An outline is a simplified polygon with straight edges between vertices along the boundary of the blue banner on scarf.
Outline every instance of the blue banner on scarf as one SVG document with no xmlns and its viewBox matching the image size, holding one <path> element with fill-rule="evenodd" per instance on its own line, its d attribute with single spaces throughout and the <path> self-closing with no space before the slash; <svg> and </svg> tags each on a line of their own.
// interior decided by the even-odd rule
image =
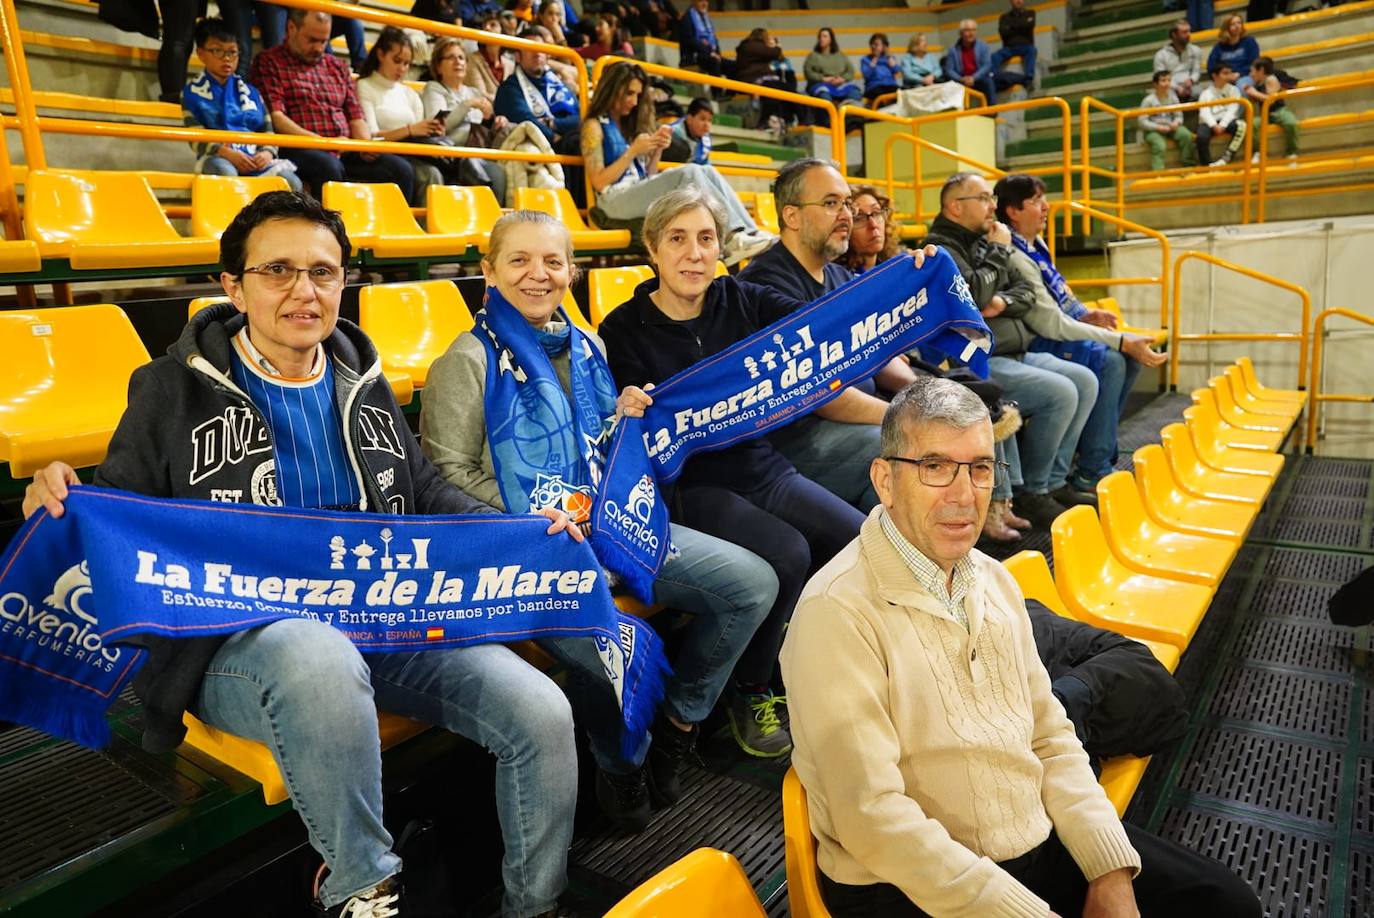
<svg viewBox="0 0 1374 918">
<path fill-rule="evenodd" d="M 921 345 L 961 360 L 986 379 L 991 336 L 962 275 L 949 255 L 940 251 L 918 268 L 910 254 L 891 259 L 768 327 L 663 382 L 652 391 L 653 403 L 641 419 L 622 419 L 612 439 L 605 476 L 594 504 L 592 523 L 598 558 L 646 601 L 667 549 L 668 515 L 658 489 L 676 479 L 691 455 L 761 436 L 813 411 L 839 396 L 846 386 L 873 375 L 894 357 Z"/>
<path fill-rule="evenodd" d="M 628 749 L 638 745 L 660 702 L 667 667 L 659 639 L 645 623 L 616 609 L 591 548 L 564 535 L 546 536 L 547 518 L 526 516 L 392 516 L 152 498 L 90 486 L 73 488 L 59 520 L 40 510 L 20 530 L 0 561 L 0 716 L 91 746 L 109 742 L 104 713 L 141 662 L 142 652 L 124 642 L 142 635 L 190 637 L 233 633 L 290 617 L 316 620 L 342 631 L 364 653 L 423 651 L 560 636 L 594 638 L 608 678 L 621 702 Z"/>
</svg>

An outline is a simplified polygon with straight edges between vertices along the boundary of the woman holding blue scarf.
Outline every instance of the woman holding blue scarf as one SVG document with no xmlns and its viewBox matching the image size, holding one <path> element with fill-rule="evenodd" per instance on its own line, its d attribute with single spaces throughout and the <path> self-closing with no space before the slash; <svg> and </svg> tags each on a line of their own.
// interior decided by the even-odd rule
<svg viewBox="0 0 1374 918">
<path fill-rule="evenodd" d="M 1093 492 L 1097 481 L 1114 470 L 1117 452 L 1117 431 L 1127 398 L 1142 366 L 1157 367 L 1167 362 L 1168 357 L 1151 349 L 1148 338 L 1115 331 L 1116 317 L 1108 311 L 1087 309 L 1075 296 L 1051 260 L 1049 249 L 1040 235 L 1050 215 L 1043 181 L 1028 174 L 1012 174 L 1000 179 L 994 190 L 997 200 L 998 218 L 1010 227 L 1013 245 L 1012 268 L 1032 285 L 1036 292 L 1036 304 L 1022 319 L 1037 336 L 1030 350 L 1046 352 L 1092 369 L 1099 379 L 1098 397 L 1080 435 L 1076 462 L 1068 484 L 1079 490 Z"/>
<path fill-rule="evenodd" d="M 727 265 L 751 256 L 770 246 L 776 237 L 760 231 L 734 191 L 718 172 L 708 165 L 685 164 L 660 173 L 659 158 L 673 137 L 668 124 L 655 128 L 654 104 L 645 92 L 649 81 L 639 65 L 621 62 L 606 68 L 590 101 L 581 133 L 582 156 L 597 198 L 597 204 L 610 219 L 629 221 L 642 219 L 653 202 L 674 189 L 690 185 L 701 187 L 725 203 L 728 212 L 725 251 Z"/>
<path fill-rule="evenodd" d="M 571 238 L 565 227 L 547 214 L 519 210 L 497 221 L 482 266 L 489 287 L 475 329 L 461 335 L 429 371 L 421 427 L 425 451 L 448 481 L 500 509 L 521 513 L 533 508 L 563 508 L 576 523 L 586 523 L 602 477 L 605 447 L 619 415 L 641 416 L 651 399 L 643 390 L 629 385 L 617 396 L 600 339 L 573 326 L 560 305 L 575 275 Z M 779 583 L 772 570 L 760 557 L 728 542 L 674 524 L 670 537 L 679 554 L 665 565 L 654 585 L 655 601 L 693 614 L 648 742 L 628 756 L 621 747 L 622 717 L 604 678 L 575 679 L 575 704 L 598 764 L 597 795 L 605 813 L 624 829 L 640 830 L 648 823 L 651 802 L 670 806 L 681 794 L 677 767 L 694 745 L 700 723 L 710 712 L 738 658 L 775 601 Z M 601 664 L 592 642 L 584 639 L 542 640 L 541 645 L 580 673 L 599 674 Z"/>
</svg>

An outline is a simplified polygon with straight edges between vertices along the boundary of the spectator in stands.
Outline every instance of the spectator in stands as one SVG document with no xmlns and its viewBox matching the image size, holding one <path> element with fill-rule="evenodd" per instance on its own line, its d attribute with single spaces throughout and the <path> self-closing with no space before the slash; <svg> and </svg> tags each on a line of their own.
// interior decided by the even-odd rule
<svg viewBox="0 0 1374 918">
<path fill-rule="evenodd" d="M 197 24 L 195 34 L 196 53 L 204 67 L 204 73 L 184 86 L 181 98 L 184 124 L 215 130 L 271 132 L 266 106 L 257 90 L 238 76 L 235 70 L 240 55 L 236 38 L 223 19 L 207 18 Z M 194 170 L 201 174 L 231 176 L 281 176 L 292 190 L 300 190 L 301 183 L 290 160 L 276 159 L 277 148 L 269 145 L 206 142 L 193 144 L 197 159 Z"/>
<path fill-rule="evenodd" d="M 859 529 L 862 514 L 796 470 L 765 437 L 691 457 L 678 481 L 671 506 L 674 522 L 732 542 L 765 559 L 777 575 L 779 596 L 737 663 L 727 709 L 735 739 L 752 755 L 779 756 L 791 748 L 791 740 L 775 711 L 780 699 L 770 688 L 783 631 L 809 568 L 828 559 Z M 697 187 L 683 187 L 657 199 L 645 219 L 643 237 L 657 276 L 637 286 L 633 298 L 610 313 L 599 327 L 617 385 L 646 387 L 663 381 L 788 315 L 800 304 L 779 290 L 714 275 L 725 227 L 723 211 L 710 195 Z M 825 413 L 843 397 L 818 410 Z"/>
<path fill-rule="evenodd" d="M 1209 162 L 1212 167 L 1225 166 L 1242 150 L 1248 126 L 1241 103 L 1237 101 L 1230 104 L 1200 108 L 1197 138 L 1198 163 Z M 1229 64 L 1219 63 L 1211 71 L 1212 84 L 1203 91 L 1199 100 L 1203 102 L 1232 99 L 1238 100 L 1242 97 L 1235 85 L 1236 75 Z M 1210 143 L 1213 136 L 1231 135 L 1231 140 L 1222 155 L 1214 160 L 1210 159 Z"/>
<path fill-rule="evenodd" d="M 416 0 L 411 9 L 410 16 L 453 25 L 460 24 L 460 12 L 453 0 Z"/>
<path fill-rule="evenodd" d="M 584 65 L 550 56 L 546 60 L 548 69 L 562 81 L 565 86 L 573 87 L 577 85 L 579 71 Z M 552 34 L 540 24 L 522 25 L 519 36 L 528 40 L 548 44 L 555 44 Z M 582 46 L 576 50 L 581 54 Z"/>
<path fill-rule="evenodd" d="M 1036 302 L 1023 318 L 1027 327 L 1038 336 L 1031 350 L 1046 352 L 1091 369 L 1098 378 L 1098 394 L 1078 440 L 1075 467 L 1068 481 L 1078 491 L 1095 492 L 1097 481 L 1114 471 L 1117 454 L 1117 434 L 1127 398 L 1142 367 L 1156 368 L 1168 361 L 1166 356 L 1153 350 L 1149 338 L 1116 331 L 1116 316 L 1105 310 L 1089 310 L 1079 301 L 1053 263 L 1050 252 L 1041 235 L 1047 225 L 1050 210 L 1041 178 L 1025 174 L 1011 174 L 1000 179 L 995 188 L 998 218 L 1011 228 L 1013 248 L 1010 263 L 1013 273 L 1033 287 Z"/>
<path fill-rule="evenodd" d="M 672 136 L 663 156 L 667 161 L 690 163 L 702 166 L 709 165 L 712 145 L 711 132 L 714 116 L 714 110 L 711 101 L 705 98 L 695 98 L 689 105 L 685 115 L 672 123 Z"/>
<path fill-rule="evenodd" d="M 499 22 L 503 33 L 509 36 L 518 36 L 522 26 L 520 19 L 510 10 L 502 10 L 499 14 Z"/>
<path fill-rule="evenodd" d="M 445 121 L 447 141 L 458 146 L 497 147 L 507 130 L 506 118 L 495 113 L 492 104 L 475 88 L 466 84 L 467 54 L 460 39 L 447 36 L 437 39 L 433 48 L 430 69 L 436 78 L 425 84 L 422 99 L 425 118 L 434 119 L 444 112 L 448 113 Z M 492 188 L 499 202 L 505 200 L 505 172 L 498 162 L 480 159 L 459 159 L 461 185 L 486 185 Z"/>
<path fill-rule="evenodd" d="M 858 100 L 862 95 L 862 90 L 855 81 L 855 75 L 851 60 L 838 46 L 833 29 L 824 26 L 817 31 L 817 42 L 804 61 L 803 73 L 807 81 L 807 93 L 831 101 L 837 105 Z"/>
<path fill-rule="evenodd" d="M 1253 62 L 1250 73 L 1252 84 L 1244 89 L 1245 95 L 1254 103 L 1257 117 L 1264 102 L 1283 88 L 1277 75 L 1272 58 L 1262 55 Z M 1297 161 L 1299 146 L 1299 121 L 1283 99 L 1278 99 L 1270 105 L 1268 123 L 1279 125 L 1285 137 L 1287 157 L 1290 161 Z M 1259 162 L 1258 135 L 1253 156 L 1253 162 Z"/>
<path fill-rule="evenodd" d="M 797 92 L 797 81 L 795 72 L 791 67 L 777 39 L 762 27 L 753 29 L 739 45 L 736 52 L 736 79 L 788 92 Z M 760 125 L 772 131 L 780 138 L 788 122 L 798 117 L 797 106 L 783 101 L 762 97 L 759 101 Z"/>
<path fill-rule="evenodd" d="M 1197 93 L 1197 85 L 1200 81 L 1201 49 L 1191 41 L 1191 27 L 1187 19 L 1178 19 L 1170 29 L 1168 43 L 1158 50 L 1154 56 L 1153 67 L 1154 71 L 1169 71 L 1172 88 L 1180 101 L 1191 101 Z"/>
<path fill-rule="evenodd" d="M 360 69 L 368 51 L 364 26 L 360 20 L 334 16 L 331 21 L 330 40 L 343 36 L 346 40 L 351 68 L 355 71 Z M 273 4 L 255 4 L 264 49 L 277 46 L 284 39 L 288 18 L 288 8 Z M 356 3 L 358 0 L 342 0 L 342 2 Z"/>
<path fill-rule="evenodd" d="M 525 465 L 529 441 L 492 440 L 492 426 L 508 426 L 515 416 L 530 430 L 556 432 L 533 441 L 559 454 L 558 440 L 572 428 L 574 414 L 588 414 L 574 402 L 583 398 L 608 430 L 622 414 L 638 418 L 653 399 L 637 386 L 625 386 L 618 399 L 599 337 L 573 329 L 558 308 L 576 275 L 570 232 L 555 218 L 535 211 L 517 211 L 501 218 L 492 229 L 490 250 L 481 263 L 487 281 L 529 325 L 527 346 L 498 338 L 487 344 L 479 330 L 465 331 L 430 368 L 420 424 L 425 453 L 449 482 L 501 511 L 525 513 L 537 507 L 532 495 L 522 492 L 518 482 L 536 477 Z M 574 714 L 587 730 L 598 766 L 597 795 L 606 814 L 622 827 L 641 831 L 650 819 L 649 794 L 660 804 L 673 804 L 681 795 L 677 768 L 696 742 L 699 725 L 711 711 L 744 649 L 776 600 L 778 580 L 766 561 L 735 544 L 674 524 L 670 536 L 680 555 L 663 568 L 654 586 L 654 601 L 691 614 L 649 742 L 627 759 L 621 750 L 623 720 L 605 679 L 578 680 Z M 531 381 L 558 380 L 564 402 L 542 414 L 521 406 L 519 393 L 488 390 L 489 348 L 520 354 L 544 343 L 545 369 L 526 366 Z M 539 641 L 542 647 L 577 670 L 599 675 L 603 666 L 591 640 L 580 638 Z M 556 477 L 580 502 L 563 499 L 561 505 L 579 507 L 571 515 L 574 524 L 588 523 L 597 485 L 592 467 L 601 457 L 591 456 L 580 481 Z"/>
<path fill-rule="evenodd" d="M 910 40 L 907 52 L 901 56 L 900 63 L 904 84 L 908 87 L 913 87 L 933 84 L 942 77 L 942 68 L 939 57 L 935 52 L 928 50 L 927 36 L 923 33 L 918 33 Z"/>
<path fill-rule="evenodd" d="M 566 47 L 571 46 L 564 28 L 564 16 L 562 0 L 545 0 L 539 8 L 537 23 L 545 28 L 551 36 L 551 43 Z"/>
<path fill-rule="evenodd" d="M 853 227 L 854 204 L 848 183 L 832 161 L 807 158 L 793 161 L 780 170 L 773 187 L 781 232 L 780 242 L 758 256 L 738 275 L 741 280 L 775 289 L 800 304 L 810 302 L 852 280 L 850 272 L 833 260 L 847 252 Z M 877 501 L 865 470 L 878 448 L 878 427 L 885 403 L 874 395 L 877 388 L 897 392 L 916 377 L 905 360 L 895 359 L 873 377 L 851 386 L 844 405 L 833 411 L 821 411 L 770 434 L 770 441 L 803 475 L 865 512 Z"/>
<path fill-rule="evenodd" d="M 252 0 L 221 0 L 218 4 L 220 15 L 236 36 L 240 53 L 237 71 L 241 77 L 247 78 L 253 53 L 252 31 L 255 18 L 260 32 L 260 47 L 264 49 L 281 44 L 285 22 L 285 11 L 276 5 Z"/>
<path fill-rule="evenodd" d="M 1227 64 L 1236 76 L 1236 86 L 1241 92 L 1251 84 L 1250 70 L 1253 62 L 1260 54 L 1258 42 L 1247 33 L 1244 17 L 1238 13 L 1232 13 L 1224 17 L 1218 31 L 1218 39 L 1208 56 L 1207 65 L 1208 74 L 1213 74 L 1218 64 Z"/>
<path fill-rule="evenodd" d="M 521 50 L 517 54 L 517 68 L 499 87 L 494 102 L 494 111 L 505 117 L 513 124 L 533 122 L 556 152 L 574 155 L 578 152 L 578 131 L 581 115 L 575 91 L 564 83 L 548 66 L 548 57 L 545 51 L 534 49 Z"/>
<path fill-rule="evenodd" d="M 709 12 L 709 0 L 692 0 L 687 12 L 679 21 L 680 66 L 685 68 L 694 66 L 709 75 L 733 78 L 735 73 L 734 62 L 723 59 L 720 52 L 720 47 Z"/>
<path fill-rule="evenodd" d="M 977 22 L 971 18 L 960 21 L 960 38 L 945 54 L 943 65 L 945 78 L 985 94 L 988 105 L 996 104 L 996 88 L 994 84 L 991 52 L 989 46 L 977 36 Z"/>
<path fill-rule="evenodd" d="M 458 0 L 458 10 L 462 23 L 466 26 L 476 28 L 483 28 L 482 22 L 489 16 L 499 18 L 501 10 L 499 3 L 494 0 Z"/>
<path fill-rule="evenodd" d="M 1192 29 L 1200 31 L 1210 30 L 1214 23 L 1214 0 L 1187 0 L 1186 7 L 1186 17 L 1190 24 Z"/>
<path fill-rule="evenodd" d="M 276 133 L 368 140 L 372 137 L 348 67 L 326 51 L 331 25 L 329 14 L 293 8 L 289 11 L 284 44 L 262 51 L 253 62 L 249 82 L 260 89 L 266 101 Z M 414 196 L 414 173 L 409 161 L 393 154 L 348 152 L 341 156 L 328 150 L 288 149 L 282 155 L 295 163 L 302 179 L 318 197 L 326 181 L 393 182 L 409 200 Z"/>
<path fill-rule="evenodd" d="M 671 141 L 672 131 L 668 125 L 655 126 L 654 106 L 645 92 L 647 78 L 638 64 L 620 61 L 606 68 L 598 82 L 581 133 L 581 151 L 598 206 L 611 220 L 630 221 L 643 218 L 654 201 L 673 189 L 690 185 L 710 192 L 718 201 L 727 202 L 723 253 L 729 265 L 767 248 L 776 238 L 760 231 L 732 188 L 712 166 L 688 163 L 660 173 L 659 160 Z"/>
<path fill-rule="evenodd" d="M 157 57 L 161 101 L 175 103 L 180 101 L 182 91 L 186 83 L 198 7 L 195 0 L 158 0 L 158 7 L 161 17 L 162 42 Z"/>
<path fill-rule="evenodd" d="M 374 140 L 407 141 L 419 144 L 437 144 L 445 142 L 447 121 L 434 116 L 426 118 L 420 94 L 402 81 L 408 76 L 413 54 L 409 39 L 399 28 L 388 26 L 382 30 L 363 65 L 357 91 L 369 131 Z M 423 205 L 426 190 L 430 184 L 461 184 L 460 173 L 461 160 L 441 157 L 416 156 L 407 158 L 415 177 L 410 203 L 414 206 Z"/>
<path fill-rule="evenodd" d="M 894 220 L 890 201 L 872 186 L 861 184 L 852 186 L 853 222 L 848 251 L 835 260 L 856 276 L 901 252 L 899 225 Z"/>
<path fill-rule="evenodd" d="M 1040 659 L 1020 588 L 1001 564 L 973 549 L 997 473 L 988 409 L 970 390 L 949 380 L 920 381 L 894 399 L 883 421 L 883 451 L 871 471 L 883 505 L 866 519 L 860 535 L 807 584 L 780 654 L 795 745 L 793 761 L 808 796 L 823 899 L 834 918 L 942 915 L 1209 915 L 1224 918 L 1257 918 L 1263 912 L 1254 893 L 1224 866 L 1122 823 L 1096 777 Z M 1133 890 L 1132 879 L 1142 870 L 1146 879 Z"/>
<path fill-rule="evenodd" d="M 477 53 L 469 58 L 465 82 L 479 91 L 483 97 L 494 102 L 497 93 L 501 85 L 514 69 L 513 60 L 501 45 L 491 42 L 478 42 Z M 500 33 L 501 29 L 499 15 L 495 13 L 487 13 L 476 27 L 484 31 Z"/>
<path fill-rule="evenodd" d="M 1185 125 L 1182 111 L 1143 113 L 1138 120 L 1141 139 L 1151 150 L 1151 169 L 1157 171 L 1165 168 L 1165 154 L 1167 142 L 1171 139 L 1177 144 L 1184 167 L 1197 165 L 1195 138 Z M 1153 75 L 1153 90 L 1145 95 L 1140 104 L 1141 108 L 1152 108 L 1179 104 L 1179 97 L 1172 89 L 1172 74 L 1167 69 L 1160 69 Z"/>
<path fill-rule="evenodd" d="M 860 63 L 864 86 L 864 97 L 871 107 L 879 96 L 895 93 L 901 80 L 901 71 L 896 56 L 889 52 L 890 45 L 886 34 L 880 32 L 872 35 L 869 42 L 870 54 L 861 59 Z"/>
<path fill-rule="evenodd" d="M 1098 382 L 1091 370 L 1047 354 L 1028 350 L 1034 337 L 1024 318 L 1035 303 L 1035 289 L 1011 269 L 1012 247 L 1011 231 L 996 218 L 997 199 L 982 176 L 957 172 L 948 178 L 940 194 L 941 212 L 931 224 L 925 243 L 942 245 L 956 261 L 995 339 L 989 364 L 991 377 L 1001 386 L 1007 398 L 1018 403 L 1021 415 L 1031 422 L 1022 428 L 1018 450 L 1024 485 L 1012 496 L 1015 514 L 1046 530 L 1067 504 L 1095 503 L 1095 496 L 1076 490 L 1067 482 L 1073 457 L 1083 427 L 1097 398 Z"/>
<path fill-rule="evenodd" d="M 670 0 L 635 0 L 635 5 L 648 34 L 661 39 L 670 39 L 678 34 L 678 15 Z"/>
<path fill-rule="evenodd" d="M 1025 0 L 1010 0 L 1010 9 L 999 16 L 998 29 L 1003 45 L 992 55 L 991 66 L 992 73 L 1006 85 L 1019 82 L 1029 90 L 1033 87 L 1036 75 L 1036 59 L 1037 51 L 1034 40 L 1036 21 L 1036 11 L 1026 6 Z M 1002 68 L 1013 58 L 1021 58 L 1023 74 L 1019 77 L 1005 73 Z"/>
<path fill-rule="evenodd" d="M 526 24 L 533 23 L 535 16 L 535 9 L 533 0 L 507 0 L 506 9 L 514 14 L 517 19 Z"/>
<path fill-rule="evenodd" d="M 633 57 L 633 48 L 621 30 L 617 17 L 609 13 L 601 13 L 595 18 L 593 37 L 592 41 L 577 48 L 577 53 L 586 60 L 594 61 L 608 54 Z"/>
<path fill-rule="evenodd" d="M 336 915 L 394 915 L 398 907 L 400 862 L 384 822 L 377 709 L 432 723 L 480 742 L 496 756 L 496 804 L 505 836 L 505 914 L 550 916 L 564 887 L 577 790 L 577 760 L 568 701 L 550 679 L 500 643 L 416 653 L 361 654 L 339 630 L 319 622 L 292 618 L 225 636 L 188 639 L 153 638 L 137 684 L 147 720 L 143 742 L 152 752 L 169 752 L 180 742 L 187 710 L 214 728 L 268 745 L 288 776 L 287 789 L 323 862 L 315 884 L 316 909 Z M 364 333 L 338 316 L 350 244 L 341 218 L 304 194 L 278 191 L 256 197 L 233 221 L 221 238 L 222 284 L 231 302 L 199 312 L 169 353 L 134 372 L 128 407 L 94 479 L 96 483 L 154 497 L 227 499 L 329 509 L 388 508 L 421 514 L 494 513 L 494 509 L 445 482 L 421 453 L 388 386 L 376 371 L 377 351 Z M 225 465 L 198 479 L 192 474 L 192 430 L 239 411 L 246 438 L 268 446 L 268 455 Z M 337 405 L 364 405 L 399 432 L 395 451 L 363 450 L 347 435 Z M 56 516 L 76 474 L 56 462 L 37 473 L 24 498 L 26 516 L 43 506 Z M 561 511 L 548 509 L 549 533 L 582 537 Z M 302 386 L 321 392 L 303 401 L 324 410 L 302 408 Z M 265 469 L 276 490 L 256 486 Z M 231 393 L 222 381 L 232 379 L 247 395 Z"/>
</svg>

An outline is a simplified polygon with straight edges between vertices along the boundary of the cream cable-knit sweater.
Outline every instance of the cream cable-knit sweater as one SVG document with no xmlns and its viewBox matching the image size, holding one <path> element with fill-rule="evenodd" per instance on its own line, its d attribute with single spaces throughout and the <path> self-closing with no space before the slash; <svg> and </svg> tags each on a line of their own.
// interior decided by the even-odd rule
<svg viewBox="0 0 1374 918">
<path fill-rule="evenodd" d="M 997 562 L 973 550 L 977 584 L 966 599 L 967 631 L 916 580 L 880 528 L 881 506 L 865 522 L 859 536 L 810 580 L 799 601 L 781 653 L 794 744 L 793 762 L 807 791 L 820 868 L 835 881 L 848 884 L 892 883 L 932 916 L 1046 916 L 1049 906 L 996 864 L 1031 851 L 1055 830 L 1089 881 L 1121 867 L 1139 871 L 1140 860 L 1094 774 L 1036 652 L 1022 595 L 1010 574 Z"/>
</svg>

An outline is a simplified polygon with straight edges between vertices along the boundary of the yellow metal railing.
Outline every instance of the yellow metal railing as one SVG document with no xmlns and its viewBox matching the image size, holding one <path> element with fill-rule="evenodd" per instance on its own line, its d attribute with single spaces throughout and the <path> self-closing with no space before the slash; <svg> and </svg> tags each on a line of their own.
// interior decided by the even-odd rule
<svg viewBox="0 0 1374 918">
<path fill-rule="evenodd" d="M 1174 355 L 1170 365 L 1170 389 L 1177 389 L 1179 370 L 1179 345 L 1184 342 L 1207 341 L 1251 341 L 1292 342 L 1298 344 L 1298 387 L 1302 388 L 1306 376 L 1308 354 L 1307 349 L 1311 308 L 1311 296 L 1305 288 L 1260 271 L 1231 262 L 1203 252 L 1185 252 L 1174 263 L 1173 296 L 1170 325 L 1170 348 Z M 1201 261 L 1288 291 L 1299 297 L 1301 304 L 1299 332 L 1233 333 L 1182 333 L 1180 327 L 1181 299 L 1181 274 L 1184 263 L 1192 260 Z"/>
<path fill-rule="evenodd" d="M 1293 98 L 1366 87 L 1374 87 L 1374 76 L 1361 76 L 1348 79 L 1328 82 L 1317 85 L 1303 86 L 1273 94 L 1264 100 L 1260 109 L 1260 122 L 1256 129 L 1259 136 L 1260 163 L 1258 172 L 1257 209 L 1257 222 L 1264 222 L 1266 218 L 1266 208 L 1268 192 L 1269 160 L 1268 154 L 1269 116 L 1273 106 L 1276 102 L 1289 100 Z"/>
<path fill-rule="evenodd" d="M 1099 201 L 1096 206 L 1113 208 L 1118 216 L 1124 216 L 1127 208 L 1125 194 L 1127 173 L 1125 163 L 1125 126 L 1127 119 L 1134 119 L 1146 114 L 1177 112 L 1237 104 L 1241 105 L 1247 125 L 1253 124 L 1254 106 L 1248 98 L 1220 99 L 1205 102 L 1197 101 L 1166 106 L 1119 109 L 1089 95 L 1080 100 L 1080 168 L 1082 176 L 1081 203 L 1093 205 L 1091 182 L 1093 176 L 1104 176 L 1114 179 L 1116 202 Z M 1114 120 L 1115 168 L 1110 170 L 1092 164 L 1091 117 L 1093 109 L 1111 115 Z M 1251 156 L 1254 131 L 1246 130 L 1239 172 L 1241 191 L 1237 196 L 1210 199 L 1211 204 L 1239 200 L 1242 204 L 1242 224 L 1250 221 Z M 1197 170 L 1183 169 L 1168 169 L 1128 173 L 1134 178 L 1139 179 L 1181 174 Z M 1083 232 L 1087 236 L 1091 231 L 1090 220 L 1084 217 Z M 1133 207 L 1150 206 L 1138 202 Z M 1177 201 L 1163 202 L 1172 205 Z"/>
<path fill-rule="evenodd" d="M 910 216 L 917 223 L 924 222 L 922 193 L 926 188 L 942 186 L 944 179 L 928 182 L 924 181 L 921 150 L 927 150 L 951 158 L 957 162 L 971 166 L 985 175 L 1000 178 L 1008 173 L 992 164 L 984 163 L 946 147 L 923 139 L 913 134 L 891 134 L 884 143 L 885 180 L 888 200 L 895 200 L 894 191 L 897 187 L 914 189 L 914 206 Z M 899 180 L 894 177 L 894 155 L 895 145 L 900 142 L 912 144 L 913 176 L 911 181 Z"/>
<path fill-rule="evenodd" d="M 1344 308 L 1334 307 L 1323 310 L 1316 318 L 1312 330 L 1312 357 L 1310 371 L 1309 397 L 1311 402 L 1308 409 L 1306 449 L 1309 454 L 1315 449 L 1318 434 L 1320 407 L 1322 402 L 1374 403 L 1374 394 L 1323 393 L 1322 388 L 1322 373 L 1324 358 L 1325 323 L 1329 317 L 1339 316 L 1374 327 L 1374 317 Z"/>
</svg>

